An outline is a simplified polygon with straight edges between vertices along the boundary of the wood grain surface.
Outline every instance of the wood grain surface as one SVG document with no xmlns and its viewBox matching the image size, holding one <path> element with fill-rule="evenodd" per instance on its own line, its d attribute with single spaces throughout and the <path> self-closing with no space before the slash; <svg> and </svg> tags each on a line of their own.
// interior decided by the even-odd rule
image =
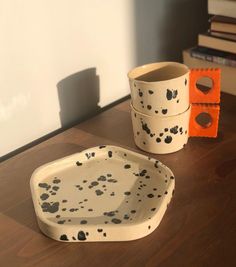
<svg viewBox="0 0 236 267">
<path fill-rule="evenodd" d="M 178 267 L 191 266 L 236 266 L 236 122 L 236 97 L 225 94 L 222 95 L 219 135 L 217 139 L 197 138 L 191 138 L 185 148 L 178 152 L 167 155 L 151 155 L 171 168 L 176 176 L 176 188 L 174 197 L 160 225 L 153 233 L 146 237 L 135 241 L 123 242 L 93 243 L 62 243 L 52 240 L 41 233 L 37 225 L 30 193 L 29 180 L 34 169 L 47 162 L 81 151 L 86 148 L 103 144 L 113 144 L 149 155 L 137 148 L 134 144 L 128 100 L 40 144 L 5 161 L 0 164 L 0 266 L 27 266 L 51 266 L 55 267 L 62 266 L 119 266 L 134 267 L 149 266 L 173 266 Z"/>
</svg>

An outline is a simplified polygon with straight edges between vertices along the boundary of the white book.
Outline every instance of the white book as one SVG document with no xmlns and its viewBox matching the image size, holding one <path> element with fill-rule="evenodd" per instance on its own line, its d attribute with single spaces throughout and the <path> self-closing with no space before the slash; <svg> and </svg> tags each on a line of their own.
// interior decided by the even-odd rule
<svg viewBox="0 0 236 267">
<path fill-rule="evenodd" d="M 228 40 L 215 37 L 209 34 L 199 34 L 198 37 L 198 45 L 201 46 L 210 48 L 218 50 L 232 53 L 236 54 L 236 42 L 232 40 Z"/>
<path fill-rule="evenodd" d="M 208 0 L 208 13 L 214 15 L 218 15 L 231 17 L 236 18 L 236 0 Z"/>
</svg>

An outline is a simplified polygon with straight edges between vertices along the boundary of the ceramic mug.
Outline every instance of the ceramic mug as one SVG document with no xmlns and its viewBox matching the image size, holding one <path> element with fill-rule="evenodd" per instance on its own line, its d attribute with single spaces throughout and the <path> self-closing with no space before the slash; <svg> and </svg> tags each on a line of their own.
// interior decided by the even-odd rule
<svg viewBox="0 0 236 267">
<path fill-rule="evenodd" d="M 128 73 L 128 75 L 131 91 L 132 104 L 136 110 L 149 115 L 170 116 L 182 113 L 188 109 L 190 103 L 219 103 L 220 99 L 220 93 L 219 86 L 220 88 L 219 69 L 194 69 L 190 70 L 186 65 L 174 62 L 159 62 L 145 65 L 135 68 Z M 209 77 L 213 82 L 213 87 L 206 93 L 199 90 L 196 85 L 197 80 L 202 77 Z"/>
<path fill-rule="evenodd" d="M 189 105 L 186 111 L 176 115 L 167 117 L 161 116 L 152 116 L 136 111 L 131 103 L 131 114 L 135 144 L 143 150 L 152 153 L 163 154 L 175 152 L 183 148 L 186 143 L 187 144 L 189 136 L 216 137 L 217 133 L 219 114 L 219 105 L 212 106 L 202 105 Z M 207 124 L 203 125 L 199 124 L 197 118 L 202 114 L 207 114 L 212 119 Z"/>
</svg>

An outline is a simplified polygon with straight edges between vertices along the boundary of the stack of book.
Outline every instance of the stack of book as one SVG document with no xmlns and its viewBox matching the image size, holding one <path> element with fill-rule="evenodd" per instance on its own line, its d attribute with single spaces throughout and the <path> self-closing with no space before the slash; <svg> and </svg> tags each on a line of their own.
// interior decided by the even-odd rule
<svg viewBox="0 0 236 267">
<path fill-rule="evenodd" d="M 228 93 L 236 95 L 236 0 L 208 0 L 208 13 L 213 16 L 210 19 L 210 28 L 208 32 L 204 34 L 199 34 L 198 39 L 198 46 L 183 51 L 183 55 L 184 63 L 191 68 L 221 68 L 222 72 L 222 79 L 221 90 Z M 204 84 L 204 79 L 200 82 L 206 86 L 209 84 Z"/>
</svg>

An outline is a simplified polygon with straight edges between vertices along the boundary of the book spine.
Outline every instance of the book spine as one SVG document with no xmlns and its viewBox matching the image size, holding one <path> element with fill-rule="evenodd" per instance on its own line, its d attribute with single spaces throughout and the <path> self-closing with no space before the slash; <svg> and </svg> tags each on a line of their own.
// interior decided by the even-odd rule
<svg viewBox="0 0 236 267">
<path fill-rule="evenodd" d="M 190 51 L 190 53 L 191 57 L 207 61 L 219 64 L 226 65 L 224 66 L 236 67 L 236 61 L 234 60 L 229 59 L 217 56 L 214 56 L 210 55 L 195 51 Z"/>
</svg>

